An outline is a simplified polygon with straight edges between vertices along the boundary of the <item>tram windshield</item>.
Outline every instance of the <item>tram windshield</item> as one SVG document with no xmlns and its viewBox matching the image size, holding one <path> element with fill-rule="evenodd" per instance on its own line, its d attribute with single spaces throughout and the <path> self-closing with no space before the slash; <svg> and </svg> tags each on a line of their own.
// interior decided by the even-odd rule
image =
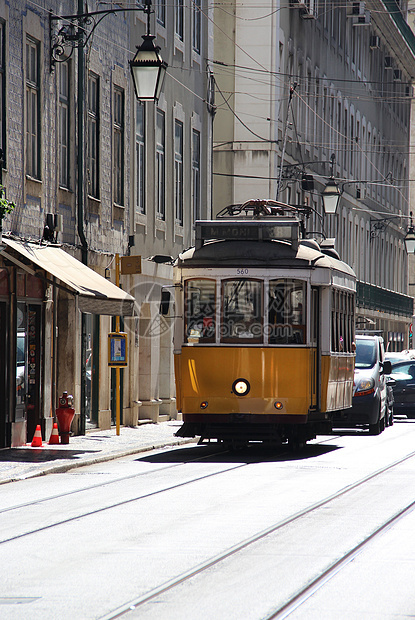
<svg viewBox="0 0 415 620">
<path fill-rule="evenodd" d="M 269 286 L 269 303 L 268 310 L 269 332 L 269 344 L 305 344 L 305 318 L 304 314 L 305 304 L 306 285 L 303 281 L 287 279 L 279 279 L 270 281 Z"/>
<path fill-rule="evenodd" d="M 210 343 L 215 341 L 216 323 L 215 319 L 216 309 L 216 283 L 214 280 L 202 279 L 195 279 L 186 281 L 185 292 L 185 327 L 186 341 L 190 343 L 197 343 L 199 342 Z"/>
<path fill-rule="evenodd" d="M 263 285 L 261 281 L 239 278 L 222 281 L 222 318 L 220 330 L 221 334 L 221 342 L 228 343 L 239 341 L 254 343 L 259 343 L 263 341 L 263 313 L 262 309 Z"/>
<path fill-rule="evenodd" d="M 264 304 L 264 289 L 266 290 L 266 281 L 250 278 L 232 278 L 221 280 L 220 299 L 216 296 L 216 281 L 208 278 L 187 279 L 184 286 L 185 302 L 184 320 L 185 324 L 185 342 L 202 344 L 215 343 L 217 334 L 220 342 L 227 344 L 235 343 L 256 344 L 296 345 L 306 343 L 306 281 L 283 278 L 270 280 L 268 287 L 268 305 Z"/>
</svg>

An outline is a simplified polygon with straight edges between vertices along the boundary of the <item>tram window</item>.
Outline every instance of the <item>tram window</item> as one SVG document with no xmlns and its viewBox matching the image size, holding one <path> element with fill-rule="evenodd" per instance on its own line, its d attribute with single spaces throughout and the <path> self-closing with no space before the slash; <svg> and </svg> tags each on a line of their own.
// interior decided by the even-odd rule
<svg viewBox="0 0 415 620">
<path fill-rule="evenodd" d="M 195 279 L 185 281 L 185 341 L 189 343 L 211 343 L 215 341 L 216 323 L 216 296 L 215 292 L 217 283 L 213 280 L 203 279 Z"/>
<path fill-rule="evenodd" d="M 221 328 L 221 342 L 226 343 L 242 342 L 254 344 L 263 342 L 263 314 L 262 310 L 263 284 L 260 280 L 242 279 L 237 279 L 227 280 L 222 282 L 222 306 L 223 310 Z"/>
<path fill-rule="evenodd" d="M 269 281 L 269 303 L 268 310 L 269 332 L 269 344 L 302 344 L 306 343 L 305 322 L 306 294 L 306 283 L 300 280 L 282 279 Z"/>
<path fill-rule="evenodd" d="M 332 295 L 332 309 L 331 332 L 331 350 L 334 352 L 353 352 L 353 335 L 354 313 L 354 295 L 349 293 L 337 290 L 333 290 Z"/>
</svg>

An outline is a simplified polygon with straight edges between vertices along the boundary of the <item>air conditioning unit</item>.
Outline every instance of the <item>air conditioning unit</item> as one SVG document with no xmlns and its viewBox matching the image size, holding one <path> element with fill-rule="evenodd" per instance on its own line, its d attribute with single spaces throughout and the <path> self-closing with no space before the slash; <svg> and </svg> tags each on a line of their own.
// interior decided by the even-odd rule
<svg viewBox="0 0 415 620">
<path fill-rule="evenodd" d="M 393 74 L 393 80 L 397 82 L 402 80 L 402 71 L 399 69 L 394 69 Z"/>
<path fill-rule="evenodd" d="M 371 37 L 370 35 L 370 49 L 380 49 L 380 37 L 376 35 L 372 35 Z"/>
<path fill-rule="evenodd" d="M 393 69 L 393 60 L 391 56 L 385 56 L 384 61 L 385 69 Z"/>
<path fill-rule="evenodd" d="M 354 15 L 352 17 L 352 25 L 353 27 L 362 26 L 366 26 L 370 25 L 371 21 L 371 18 L 370 11 L 366 11 L 364 14 Z"/>
</svg>

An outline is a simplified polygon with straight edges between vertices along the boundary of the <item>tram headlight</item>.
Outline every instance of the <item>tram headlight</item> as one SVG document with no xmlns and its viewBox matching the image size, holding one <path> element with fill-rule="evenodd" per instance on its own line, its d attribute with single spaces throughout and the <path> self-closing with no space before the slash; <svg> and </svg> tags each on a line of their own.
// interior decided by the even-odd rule
<svg viewBox="0 0 415 620">
<path fill-rule="evenodd" d="M 278 410 L 282 410 L 283 408 L 283 403 L 280 401 L 275 401 L 274 404 L 274 408 Z"/>
<path fill-rule="evenodd" d="M 207 408 L 208 406 L 208 401 L 203 401 L 202 403 L 201 401 L 200 407 L 202 410 Z"/>
<path fill-rule="evenodd" d="M 249 383 L 246 379 L 240 378 L 233 382 L 232 389 L 233 393 L 237 395 L 238 396 L 243 396 L 247 394 L 250 390 L 250 385 Z"/>
</svg>

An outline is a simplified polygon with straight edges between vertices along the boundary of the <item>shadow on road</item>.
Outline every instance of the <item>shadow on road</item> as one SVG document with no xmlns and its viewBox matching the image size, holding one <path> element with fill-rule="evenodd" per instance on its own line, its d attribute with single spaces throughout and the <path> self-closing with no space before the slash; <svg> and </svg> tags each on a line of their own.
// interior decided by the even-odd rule
<svg viewBox="0 0 415 620">
<path fill-rule="evenodd" d="M 236 450 L 230 450 L 215 443 L 182 448 L 178 448 L 156 454 L 141 457 L 136 461 L 141 461 L 155 463 L 174 463 L 178 462 L 183 463 L 201 460 L 218 463 L 250 463 L 295 461 L 314 458 L 339 449 L 339 446 L 316 444 L 306 444 L 303 448 L 296 450 L 290 450 L 289 446 L 267 447 L 255 444 Z"/>
<path fill-rule="evenodd" d="M 0 462 L 15 462 L 36 463 L 47 462 L 66 459 L 71 460 L 88 453 L 95 453 L 98 451 L 90 450 L 70 450 L 66 449 L 62 450 L 46 448 L 48 449 L 38 448 L 37 449 L 31 448 L 12 448 L 0 451 Z"/>
</svg>

